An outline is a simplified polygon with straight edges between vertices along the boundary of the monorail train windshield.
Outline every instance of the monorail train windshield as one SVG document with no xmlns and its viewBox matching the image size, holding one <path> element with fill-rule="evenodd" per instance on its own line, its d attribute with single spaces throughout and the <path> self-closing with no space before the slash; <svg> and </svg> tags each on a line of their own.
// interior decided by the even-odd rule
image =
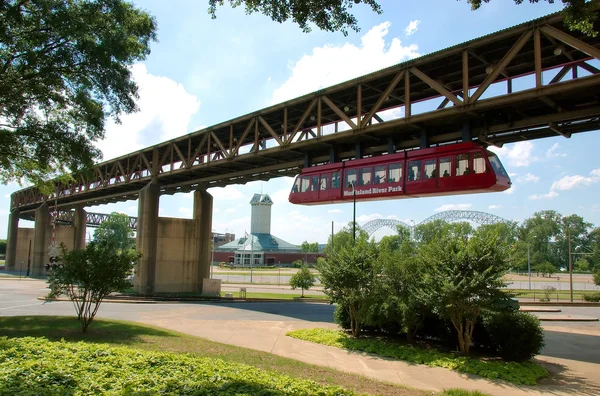
<svg viewBox="0 0 600 396">
<path fill-rule="evenodd" d="M 311 205 L 337 203 L 355 199 L 360 201 L 435 196 L 502 191 L 510 188 L 511 180 L 496 154 L 472 142 L 456 144 L 360 159 L 305 168 L 295 179 L 289 198 L 290 203 Z"/>
</svg>

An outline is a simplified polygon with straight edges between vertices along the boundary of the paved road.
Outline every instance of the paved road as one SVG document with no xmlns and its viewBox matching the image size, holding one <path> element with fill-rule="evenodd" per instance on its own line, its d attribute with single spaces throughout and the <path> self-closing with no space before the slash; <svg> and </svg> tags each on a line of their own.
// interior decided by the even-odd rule
<svg viewBox="0 0 600 396">
<path fill-rule="evenodd" d="M 237 302 L 215 303 L 198 302 L 194 303 L 129 304 L 119 303 L 104 303 L 98 314 L 98 317 L 128 320 L 142 320 L 157 314 L 166 315 L 174 320 L 197 319 L 220 321 L 246 321 L 250 320 L 263 321 L 301 321 L 333 324 L 333 306 L 328 304 L 286 303 L 253 303 Z M 542 352 L 544 355 L 579 360 L 587 362 L 600 363 L 600 322 L 549 322 L 543 324 L 546 331 L 546 346 Z M 31 315 L 73 315 L 72 303 L 62 302 L 45 302 L 36 299 L 48 293 L 44 282 L 32 280 L 0 280 L 0 316 Z M 600 307 L 556 307 L 562 311 L 558 315 L 563 315 L 600 317 Z"/>
</svg>

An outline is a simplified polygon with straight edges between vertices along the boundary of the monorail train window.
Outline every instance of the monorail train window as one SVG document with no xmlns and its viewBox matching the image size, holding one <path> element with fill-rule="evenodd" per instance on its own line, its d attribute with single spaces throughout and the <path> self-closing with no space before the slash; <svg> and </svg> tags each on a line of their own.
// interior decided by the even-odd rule
<svg viewBox="0 0 600 396">
<path fill-rule="evenodd" d="M 421 160 L 416 160 L 414 161 L 410 161 L 408 164 L 408 181 L 416 181 L 421 179 Z"/>
<path fill-rule="evenodd" d="M 393 183 L 402 182 L 402 163 L 395 163 L 389 165 L 389 178 L 388 183 Z"/>
<path fill-rule="evenodd" d="M 360 169 L 360 174 L 359 185 L 370 185 L 371 183 L 371 176 L 372 168 L 370 167 L 365 167 Z"/>
<path fill-rule="evenodd" d="M 310 187 L 310 177 L 305 177 L 307 176 L 303 177 L 302 176 L 301 192 L 305 192 L 309 191 Z"/>
<path fill-rule="evenodd" d="M 351 186 L 357 185 L 356 184 L 356 180 L 357 172 L 354 168 L 354 170 L 346 170 L 345 172 L 346 176 L 345 183 L 345 187 L 348 188 Z"/>
<path fill-rule="evenodd" d="M 456 175 L 459 176 L 466 175 L 470 173 L 469 165 L 469 155 L 467 154 L 459 154 L 456 158 Z"/>
<path fill-rule="evenodd" d="M 320 185 L 320 190 L 325 190 L 328 188 L 329 174 L 321 174 Z"/>
<path fill-rule="evenodd" d="M 437 177 L 437 169 L 436 164 L 437 160 L 435 159 L 429 159 L 424 161 L 424 173 L 423 178 L 426 179 L 433 179 Z"/>
<path fill-rule="evenodd" d="M 439 165 L 440 177 L 450 177 L 451 175 L 451 157 L 444 157 L 439 159 Z"/>
<path fill-rule="evenodd" d="M 385 183 L 386 177 L 386 165 L 380 165 L 374 167 L 374 184 L 376 184 Z"/>
<path fill-rule="evenodd" d="M 473 173 L 485 173 L 486 170 L 485 161 L 483 154 L 484 153 L 478 152 L 474 152 L 473 155 Z"/>
<path fill-rule="evenodd" d="M 312 187 L 311 191 L 318 191 L 319 189 L 319 176 L 312 176 L 312 184 L 311 182 Z"/>
<path fill-rule="evenodd" d="M 491 152 L 492 151 L 487 151 L 488 158 L 493 169 L 496 175 L 505 177 L 509 177 L 505 170 L 503 166 L 498 158 L 495 153 Z"/>
<path fill-rule="evenodd" d="M 334 172 L 332 173 L 331 184 L 331 188 L 339 188 L 340 186 L 340 172 Z"/>
<path fill-rule="evenodd" d="M 296 193 L 300 191 L 300 187 L 302 178 L 301 177 L 297 177 L 292 188 L 292 193 Z"/>
</svg>

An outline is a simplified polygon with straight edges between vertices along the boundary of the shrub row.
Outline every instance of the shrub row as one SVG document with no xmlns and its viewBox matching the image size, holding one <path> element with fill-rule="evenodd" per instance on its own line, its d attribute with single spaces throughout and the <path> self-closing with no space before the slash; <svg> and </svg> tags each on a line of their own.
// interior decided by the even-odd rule
<svg viewBox="0 0 600 396">
<path fill-rule="evenodd" d="M 528 362 L 523 363 L 511 362 L 505 362 L 491 359 L 483 360 L 451 354 L 429 349 L 372 338 L 352 338 L 346 332 L 327 329 L 303 329 L 289 332 L 288 336 L 321 344 L 352 350 L 356 350 L 393 358 L 399 359 L 418 364 L 425 364 L 432 367 L 442 367 L 458 371 L 477 375 L 491 379 L 499 379 L 518 384 L 535 385 L 539 379 L 547 376 L 548 372 L 540 364 Z"/>
<path fill-rule="evenodd" d="M 223 395 L 353 395 L 354 393 L 339 387 L 323 386 L 312 381 L 296 379 L 241 364 L 227 362 L 219 359 L 205 358 L 169 353 L 142 351 L 126 347 L 116 347 L 83 343 L 51 342 L 43 338 L 11 338 L 1 337 L 0 345 L 0 395 L 47 395 L 104 394 Z"/>
<path fill-rule="evenodd" d="M 585 301 L 592 302 L 600 302 L 600 292 L 595 292 L 591 293 L 588 293 L 583 296 L 585 300 Z"/>
<path fill-rule="evenodd" d="M 488 312 L 481 316 L 476 325 L 473 336 L 473 344 L 491 355 L 500 357 L 504 360 L 522 362 L 530 359 L 541 351 L 544 345 L 543 330 L 538 318 L 528 313 L 509 309 L 503 309 L 497 312 Z M 423 339 L 434 340 L 454 350 L 457 346 L 456 331 L 451 322 L 427 311 L 419 312 L 421 323 L 414 336 Z M 398 311 L 392 311 L 388 308 L 386 312 L 373 310 L 366 317 L 363 331 L 381 333 L 394 336 L 403 334 L 403 314 Z M 336 322 L 344 329 L 350 329 L 350 321 L 346 310 L 341 304 L 336 306 L 334 317 Z"/>
</svg>

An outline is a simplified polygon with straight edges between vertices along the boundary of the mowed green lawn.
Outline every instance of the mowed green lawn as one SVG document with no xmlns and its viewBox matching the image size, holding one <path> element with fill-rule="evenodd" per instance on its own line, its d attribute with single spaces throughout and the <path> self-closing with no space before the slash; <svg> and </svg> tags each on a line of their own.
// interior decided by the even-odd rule
<svg viewBox="0 0 600 396">
<path fill-rule="evenodd" d="M 241 392 L 232 394 L 255 394 L 261 389 L 272 395 L 295 394 L 336 394 L 334 387 L 340 387 L 358 393 L 407 396 L 432 394 L 423 391 L 408 389 L 331 369 L 312 365 L 262 352 L 218 343 L 168 330 L 121 321 L 94 320 L 87 333 L 82 333 L 75 317 L 40 316 L 36 317 L 0 317 L 1 335 L 10 338 L 1 342 L 0 353 L 0 367 L 5 389 L 0 384 L 0 394 L 26 394 L 27 388 L 17 393 L 10 386 L 30 386 L 38 380 L 54 381 L 59 384 L 88 383 L 94 380 L 89 373 L 104 373 L 102 378 L 96 378 L 94 392 L 115 385 L 105 381 L 105 376 L 109 375 L 122 382 L 122 377 L 133 378 L 129 384 L 133 395 L 144 377 L 146 369 L 149 383 L 153 381 L 167 390 L 165 394 L 179 394 L 181 382 L 189 383 L 189 387 L 200 386 L 214 380 L 213 386 L 240 386 L 222 390 Z M 163 383 L 166 379 L 156 375 L 161 369 L 177 378 L 179 372 L 187 373 L 186 377 Z M 28 341 L 21 337 L 44 337 L 50 341 L 58 342 L 63 338 L 67 344 L 56 344 L 37 339 Z M 91 359 L 99 358 L 98 362 L 78 361 L 79 354 Z M 77 369 L 77 364 L 92 365 L 86 370 Z M 128 365 L 116 365 L 119 359 L 127 359 Z M 244 379 L 258 378 L 247 384 Z M 125 349 L 109 349 L 113 347 L 128 347 Z M 201 377 L 202 373 L 209 375 L 208 379 Z M 74 371 L 69 375 L 69 365 Z M 195 366 L 194 370 L 189 369 L 189 365 Z M 112 366 L 107 368 L 102 362 Z M 312 384 L 303 380 L 308 380 L 316 383 Z M 85 344 L 72 344 L 81 341 Z M 15 336 L 20 339 L 11 341 Z M 38 371 L 31 369 L 38 366 Z"/>
</svg>

